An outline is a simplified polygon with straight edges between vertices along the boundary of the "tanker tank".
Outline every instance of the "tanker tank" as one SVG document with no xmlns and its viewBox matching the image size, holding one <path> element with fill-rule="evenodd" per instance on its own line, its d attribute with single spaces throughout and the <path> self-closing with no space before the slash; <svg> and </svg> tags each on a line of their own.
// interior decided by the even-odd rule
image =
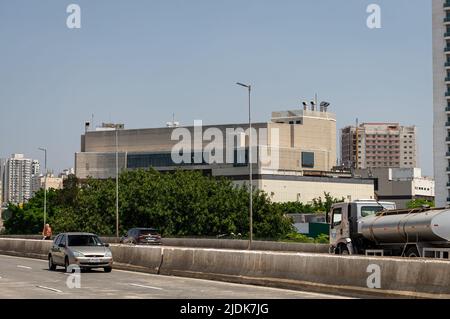
<svg viewBox="0 0 450 319">
<path fill-rule="evenodd" d="M 435 209 L 437 210 L 417 211 L 417 210 L 397 212 L 386 212 L 361 218 L 358 222 L 358 232 L 364 236 L 365 238 L 378 243 L 394 243 L 419 242 L 446 242 L 450 241 L 450 209 Z"/>
</svg>

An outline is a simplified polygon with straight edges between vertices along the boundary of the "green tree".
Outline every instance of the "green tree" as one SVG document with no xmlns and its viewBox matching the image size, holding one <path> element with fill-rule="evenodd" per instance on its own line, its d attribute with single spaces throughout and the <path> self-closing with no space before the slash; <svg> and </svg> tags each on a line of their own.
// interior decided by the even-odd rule
<svg viewBox="0 0 450 319">
<path fill-rule="evenodd" d="M 407 204 L 407 208 L 410 209 L 417 208 L 421 208 L 425 206 L 431 207 L 435 207 L 435 205 L 434 201 L 430 201 L 425 199 L 416 199 L 409 201 Z"/>
<path fill-rule="evenodd" d="M 10 204 L 8 208 L 8 212 L 10 216 L 4 223 L 5 233 L 10 234 L 38 234 L 43 230 L 44 216 L 44 191 L 40 189 L 30 201 L 21 207 Z M 57 191 L 51 189 L 47 191 L 47 215 L 49 222 L 58 210 L 57 203 Z"/>
<path fill-rule="evenodd" d="M 312 204 L 304 204 L 300 202 L 296 202 L 274 203 L 273 205 L 277 206 L 286 214 L 304 214 L 321 213 L 330 212 L 332 205 L 336 203 L 343 202 L 344 198 L 339 199 L 331 196 L 330 193 L 324 192 L 324 199 L 321 197 L 315 198 L 312 200 Z"/>
<path fill-rule="evenodd" d="M 248 202 L 248 190 L 245 186 L 237 187 L 229 180 L 203 176 L 200 172 L 190 171 L 178 171 L 171 173 L 161 173 L 151 169 L 122 172 L 119 178 L 119 202 L 120 234 L 133 227 L 157 227 L 166 236 L 216 236 L 220 234 L 242 233 L 243 237 L 248 236 L 249 225 Z M 107 235 L 114 235 L 116 222 L 115 199 L 115 183 L 114 179 L 102 180 L 89 179 L 80 185 L 74 177 L 67 181 L 64 190 L 48 191 L 49 207 L 49 220 L 55 233 L 66 231 L 84 231 Z M 279 207 L 271 203 L 269 196 L 261 191 L 253 191 L 254 209 L 254 233 L 256 238 L 283 238 L 293 230 L 292 221 Z M 5 226 L 10 233 L 34 233 L 41 231 L 42 223 L 43 192 L 38 192 L 34 198 L 21 209 L 14 206 L 12 217 Z"/>
</svg>

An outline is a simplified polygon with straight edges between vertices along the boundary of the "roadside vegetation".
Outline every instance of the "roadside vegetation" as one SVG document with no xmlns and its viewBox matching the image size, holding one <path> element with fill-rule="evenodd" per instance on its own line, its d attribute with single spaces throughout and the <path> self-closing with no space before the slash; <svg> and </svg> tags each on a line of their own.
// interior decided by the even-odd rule
<svg viewBox="0 0 450 319">
<path fill-rule="evenodd" d="M 329 193 L 325 192 L 324 194 L 324 198 L 320 197 L 312 200 L 312 203 L 308 204 L 304 204 L 300 202 L 273 203 L 273 205 L 277 206 L 286 214 L 314 214 L 325 213 L 330 211 L 332 205 L 336 203 L 343 202 L 344 198 L 339 199 L 332 197 Z"/>
<path fill-rule="evenodd" d="M 407 208 L 409 209 L 427 207 L 435 207 L 435 205 L 434 201 L 430 201 L 425 199 L 415 199 L 413 200 L 408 202 L 407 204 Z"/>
<path fill-rule="evenodd" d="M 124 234 L 127 229 L 134 227 L 154 227 L 159 229 L 164 236 L 194 236 L 215 237 L 221 234 L 242 234 L 243 239 L 247 236 L 249 222 L 248 213 L 248 191 L 245 186 L 235 187 L 230 180 L 207 177 L 198 172 L 190 171 L 178 171 L 174 173 L 160 173 L 153 169 L 123 172 L 119 177 L 119 213 L 120 235 Z M 48 221 L 52 226 L 54 233 L 70 231 L 85 231 L 110 236 L 115 235 L 116 214 L 115 209 L 115 183 L 114 179 L 104 180 L 90 179 L 81 184 L 72 176 L 65 183 L 64 190 L 51 190 L 47 191 L 48 209 Z M 294 231 L 292 219 L 286 216 L 281 207 L 272 203 L 268 195 L 261 191 L 255 191 L 253 197 L 254 231 L 255 238 L 281 240 Z M 43 191 L 39 191 L 24 207 L 10 205 L 8 210 L 11 217 L 4 223 L 7 234 L 37 234 L 42 231 L 43 219 Z"/>
</svg>

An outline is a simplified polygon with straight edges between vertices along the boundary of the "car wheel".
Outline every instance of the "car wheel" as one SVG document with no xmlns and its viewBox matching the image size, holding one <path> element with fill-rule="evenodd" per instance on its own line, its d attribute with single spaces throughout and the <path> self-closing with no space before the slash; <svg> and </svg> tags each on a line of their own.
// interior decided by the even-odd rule
<svg viewBox="0 0 450 319">
<path fill-rule="evenodd" d="M 56 266 L 53 262 L 53 260 L 52 256 L 49 256 L 48 261 L 48 266 L 50 271 L 54 271 L 56 270 Z"/>
<path fill-rule="evenodd" d="M 104 272 L 109 273 L 112 271 L 112 267 L 104 267 Z"/>
<path fill-rule="evenodd" d="M 68 257 L 65 257 L 64 268 L 65 268 L 65 272 L 68 272 L 69 268 L 69 261 Z"/>
<path fill-rule="evenodd" d="M 339 254 L 342 255 L 348 255 L 350 254 L 348 248 L 346 246 L 342 245 L 339 248 Z"/>
</svg>

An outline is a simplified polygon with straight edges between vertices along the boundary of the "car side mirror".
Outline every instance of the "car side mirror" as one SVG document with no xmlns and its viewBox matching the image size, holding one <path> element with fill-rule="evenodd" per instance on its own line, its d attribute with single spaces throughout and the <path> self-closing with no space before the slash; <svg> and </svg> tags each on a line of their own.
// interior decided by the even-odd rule
<svg viewBox="0 0 450 319">
<path fill-rule="evenodd" d="M 63 248 L 67 247 L 66 246 L 65 244 L 61 243 L 58 245 L 58 247 Z"/>
<path fill-rule="evenodd" d="M 104 246 L 105 247 L 109 247 L 111 245 L 109 243 L 105 243 Z"/>
</svg>

